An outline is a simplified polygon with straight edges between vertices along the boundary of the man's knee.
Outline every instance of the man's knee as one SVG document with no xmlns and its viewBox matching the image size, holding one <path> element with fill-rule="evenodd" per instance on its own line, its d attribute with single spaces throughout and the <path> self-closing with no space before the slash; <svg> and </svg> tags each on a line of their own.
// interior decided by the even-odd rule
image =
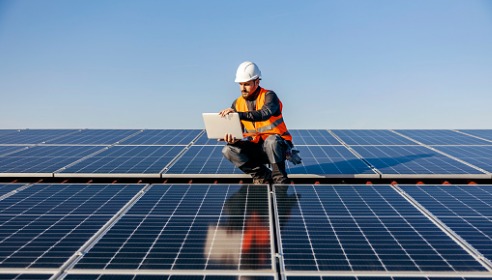
<svg viewBox="0 0 492 280">
<path fill-rule="evenodd" d="M 222 150 L 222 153 L 225 158 L 229 160 L 236 157 L 233 155 L 237 155 L 237 153 L 236 149 L 233 148 L 236 148 L 230 145 L 225 145 Z"/>
</svg>

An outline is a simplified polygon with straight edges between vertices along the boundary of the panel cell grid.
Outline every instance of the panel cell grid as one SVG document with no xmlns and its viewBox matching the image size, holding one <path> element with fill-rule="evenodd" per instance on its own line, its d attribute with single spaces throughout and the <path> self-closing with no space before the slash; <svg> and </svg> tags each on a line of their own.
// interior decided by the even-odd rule
<svg viewBox="0 0 492 280">
<path fill-rule="evenodd" d="M 6 155 L 17 151 L 21 151 L 27 148 L 26 146 L 0 146 L 0 157 L 4 156 Z"/>
<path fill-rule="evenodd" d="M 103 149 L 103 147 L 97 146 L 36 146 L 0 158 L 0 173 L 51 173 L 95 152 Z"/>
<path fill-rule="evenodd" d="M 478 170 L 432 150 L 422 146 L 353 146 L 351 147 L 373 166 L 383 174 L 485 174 Z"/>
<path fill-rule="evenodd" d="M 300 155 L 302 159 L 302 164 L 298 165 L 294 165 L 287 161 L 287 170 L 289 174 L 318 174 L 322 175 L 337 174 L 376 174 L 369 166 L 343 146 L 297 146 L 296 149 L 300 150 Z"/>
<path fill-rule="evenodd" d="M 23 186 L 25 184 L 1 184 L 0 182 L 0 197 Z"/>
<path fill-rule="evenodd" d="M 362 130 L 332 130 L 333 134 L 334 133 L 348 145 L 415 145 L 415 142 L 396 134 L 391 131 L 387 130 Z"/>
<path fill-rule="evenodd" d="M 179 270 L 209 271 L 214 270 L 229 270 L 233 272 L 262 270 L 273 271 L 272 250 L 270 239 L 271 229 L 269 218 L 268 189 L 264 186 L 242 185 L 152 185 L 151 189 L 115 224 L 76 265 L 74 269 L 119 269 L 148 270 L 163 269 L 172 271 Z"/>
<path fill-rule="evenodd" d="M 486 271 L 484 267 L 408 202 L 389 186 L 365 186 L 295 185 L 288 190 L 275 188 L 278 212 L 283 208 L 291 208 L 286 215 L 279 214 L 278 218 L 280 231 L 280 242 L 286 273 L 293 272 L 309 271 L 327 275 L 331 271 L 379 271 L 383 272 L 406 271 L 432 272 L 441 271 Z"/>
<path fill-rule="evenodd" d="M 94 156 L 80 162 L 63 170 L 62 173 L 118 173 L 157 174 L 161 172 L 167 164 L 169 164 L 184 148 L 184 146 L 114 146 Z"/>
<path fill-rule="evenodd" d="M 434 148 L 447 154 L 452 156 L 492 173 L 492 145 L 490 146 L 434 146 Z"/>
<path fill-rule="evenodd" d="M 326 130 L 312 129 L 294 129 L 289 131 L 292 136 L 294 145 L 341 145 L 340 141 L 339 141 Z"/>
<path fill-rule="evenodd" d="M 475 136 L 485 139 L 491 142 L 492 144 L 492 129 L 477 129 L 473 130 L 459 130 L 462 132 Z"/>
<path fill-rule="evenodd" d="M 144 130 L 140 133 L 126 140 L 121 142 L 121 144 L 128 145 L 186 145 L 192 142 L 192 140 L 198 136 L 201 130 L 193 129 L 164 129 L 162 130 Z"/>
<path fill-rule="evenodd" d="M 492 261 L 492 186 L 488 185 L 478 186 L 461 186 L 455 185 L 447 187 L 426 185 L 425 187 L 405 186 L 401 186 L 401 188 L 434 215 L 487 258 Z"/>
<path fill-rule="evenodd" d="M 486 141 L 473 137 L 451 130 L 396 130 L 397 132 L 407 136 L 424 144 L 429 145 L 484 145 L 491 144 L 490 142 Z"/>
<path fill-rule="evenodd" d="M 68 135 L 74 132 L 74 130 L 69 130 L 47 129 L 30 129 L 28 130 L 21 130 L 11 133 L 0 134 L 0 144 L 40 144 L 48 142 L 48 141 L 56 139 L 65 135 Z"/>
<path fill-rule="evenodd" d="M 140 130 L 130 130 L 108 129 L 89 129 L 85 130 L 71 130 L 73 132 L 63 137 L 56 138 L 46 142 L 46 143 L 51 144 L 60 144 L 83 145 L 104 145 L 115 144 L 123 140 L 131 135 L 136 134 L 140 132 Z"/>
<path fill-rule="evenodd" d="M 125 185 L 113 184 L 109 185 L 57 184 L 48 185 L 44 184 L 36 184 L 1 201 L 0 202 L 0 268 L 58 268 L 65 262 L 130 200 L 142 189 L 144 185 Z"/>
<path fill-rule="evenodd" d="M 243 172 L 234 166 L 231 162 L 224 158 L 222 154 L 223 145 L 219 146 L 200 146 L 192 146 L 164 173 L 169 174 L 243 174 Z"/>
</svg>

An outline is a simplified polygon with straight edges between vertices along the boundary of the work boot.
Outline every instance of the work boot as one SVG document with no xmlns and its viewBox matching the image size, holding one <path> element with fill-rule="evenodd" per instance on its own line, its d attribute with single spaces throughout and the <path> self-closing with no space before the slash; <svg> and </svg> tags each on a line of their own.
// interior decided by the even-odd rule
<svg viewBox="0 0 492 280">
<path fill-rule="evenodd" d="M 258 167 L 258 170 L 254 170 L 257 171 L 251 174 L 251 175 L 253 179 L 253 184 L 257 185 L 260 184 L 271 184 L 272 182 L 272 171 L 265 166 L 264 165 L 260 165 L 262 166 Z"/>
<path fill-rule="evenodd" d="M 289 180 L 287 176 L 285 164 L 284 160 L 283 162 L 275 163 L 272 164 L 272 179 L 274 184 L 289 184 Z"/>
</svg>

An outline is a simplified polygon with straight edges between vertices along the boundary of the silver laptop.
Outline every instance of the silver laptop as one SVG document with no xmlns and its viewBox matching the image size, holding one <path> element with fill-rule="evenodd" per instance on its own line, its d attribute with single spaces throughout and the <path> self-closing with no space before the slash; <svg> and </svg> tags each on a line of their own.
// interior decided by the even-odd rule
<svg viewBox="0 0 492 280">
<path fill-rule="evenodd" d="M 231 113 L 222 118 L 218 113 L 202 113 L 203 118 L 208 139 L 223 139 L 226 133 L 230 134 L 237 139 L 243 139 L 243 132 L 238 113 Z"/>
</svg>

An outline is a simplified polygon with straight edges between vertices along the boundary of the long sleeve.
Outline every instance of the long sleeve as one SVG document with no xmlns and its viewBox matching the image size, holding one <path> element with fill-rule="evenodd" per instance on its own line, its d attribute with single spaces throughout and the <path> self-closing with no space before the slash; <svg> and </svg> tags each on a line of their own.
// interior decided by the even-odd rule
<svg viewBox="0 0 492 280">
<path fill-rule="evenodd" d="M 265 103 L 263 107 L 258 110 L 254 110 L 255 106 L 255 100 L 247 101 L 248 107 L 251 110 L 247 112 L 239 112 L 240 119 L 250 121 L 263 121 L 268 119 L 272 116 L 276 116 L 280 114 L 280 105 L 279 100 L 277 96 L 274 91 L 268 91 L 265 96 Z M 233 104 L 233 108 L 235 108 L 235 104 Z"/>
</svg>

